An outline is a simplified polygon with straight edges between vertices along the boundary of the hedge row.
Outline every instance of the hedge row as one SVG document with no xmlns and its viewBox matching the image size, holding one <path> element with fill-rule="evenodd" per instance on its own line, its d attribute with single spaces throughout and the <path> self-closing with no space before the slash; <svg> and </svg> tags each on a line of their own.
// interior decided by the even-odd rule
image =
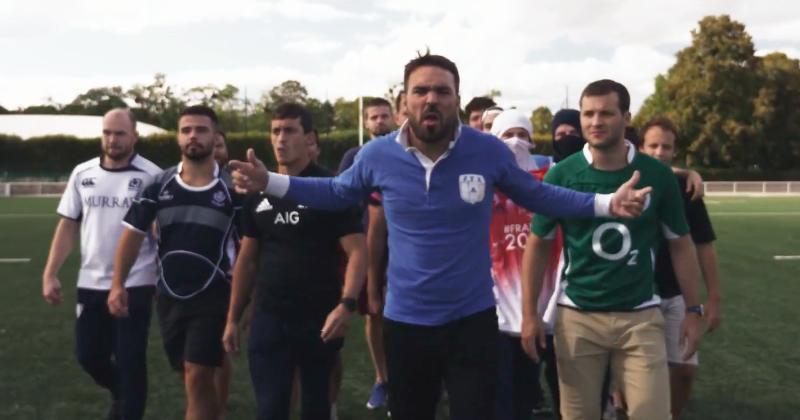
<svg viewBox="0 0 800 420">
<path fill-rule="evenodd" d="M 67 177 L 74 166 L 99 154 L 99 138 L 89 139 L 80 139 L 69 136 L 50 136 L 30 139 L 25 141 L 13 136 L 0 135 L 0 178 L 15 179 L 23 178 L 60 179 Z M 165 168 L 174 165 L 180 159 L 174 132 L 142 138 L 136 146 L 139 153 Z M 269 143 L 269 134 L 264 132 L 228 133 L 229 154 L 233 158 L 243 158 L 248 148 L 253 148 L 258 156 L 270 167 L 275 167 L 273 156 Z M 320 139 L 321 151 L 320 164 L 335 170 L 344 152 L 357 144 L 357 130 L 347 130 L 321 134 Z M 706 180 L 800 180 L 800 170 L 778 172 L 766 170 L 749 171 L 704 168 L 699 170 Z M 544 138 L 535 138 L 536 147 L 534 153 L 548 155 L 552 154 L 551 142 Z"/>
<path fill-rule="evenodd" d="M 17 137 L 0 135 L 0 177 L 11 178 L 40 178 L 59 179 L 68 176 L 75 165 L 98 155 L 100 147 L 99 138 L 81 139 L 70 136 L 50 136 L 35 138 L 24 141 Z M 174 165 L 180 158 L 174 132 L 141 138 L 136 146 L 137 152 L 165 168 Z M 273 154 L 269 144 L 269 132 L 227 133 L 230 158 L 244 158 L 247 148 L 253 148 L 258 156 L 270 167 L 275 167 Z M 358 143 L 358 130 L 345 130 L 320 135 L 321 154 L 319 159 L 321 164 L 335 170 L 343 154 Z M 549 142 L 537 142 L 536 153 L 549 154 L 551 149 Z"/>
<path fill-rule="evenodd" d="M 51 136 L 35 138 L 24 141 L 17 137 L 0 135 L 0 175 L 9 178 L 32 177 L 53 179 L 68 176 L 74 166 L 79 163 L 98 156 L 100 148 L 100 138 L 80 139 L 69 136 Z M 181 156 L 173 133 L 143 137 L 136 145 L 137 152 L 164 168 L 175 165 Z M 258 156 L 269 166 L 274 167 L 273 153 L 269 145 L 269 134 L 262 132 L 248 132 L 227 134 L 230 158 L 244 158 L 247 148 L 253 148 Z M 320 135 L 321 153 L 320 160 L 323 165 L 335 168 L 345 151 L 357 144 L 357 131 L 344 131 Z"/>
</svg>

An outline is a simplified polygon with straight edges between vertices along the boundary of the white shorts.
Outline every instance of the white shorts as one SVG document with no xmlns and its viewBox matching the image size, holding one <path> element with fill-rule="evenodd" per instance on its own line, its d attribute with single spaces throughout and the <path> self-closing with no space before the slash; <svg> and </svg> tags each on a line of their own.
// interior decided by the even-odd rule
<svg viewBox="0 0 800 420">
<path fill-rule="evenodd" d="M 670 364 L 698 365 L 698 351 L 688 360 L 683 360 L 684 345 L 682 343 L 681 328 L 686 312 L 686 307 L 682 294 L 671 298 L 662 299 L 661 304 L 661 309 L 665 322 L 665 339 L 667 350 L 667 359 Z"/>
</svg>

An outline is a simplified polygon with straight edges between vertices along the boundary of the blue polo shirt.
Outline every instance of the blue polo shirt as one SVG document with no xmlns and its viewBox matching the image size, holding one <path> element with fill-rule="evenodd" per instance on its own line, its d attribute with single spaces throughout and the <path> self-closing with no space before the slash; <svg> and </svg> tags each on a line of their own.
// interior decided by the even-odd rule
<svg viewBox="0 0 800 420">
<path fill-rule="evenodd" d="M 537 213 L 562 217 L 590 217 L 607 214 L 608 198 L 562 188 L 538 182 L 531 174 L 519 168 L 511 151 L 497 138 L 462 125 L 445 153 L 434 163 L 408 144 L 405 125 L 399 130 L 369 142 L 359 152 L 352 167 L 335 178 L 310 178 L 288 177 L 271 173 L 267 193 L 281 195 L 308 206 L 328 210 L 342 209 L 355 205 L 377 189 L 381 193 L 388 227 L 388 288 L 384 315 L 391 320 L 418 325 L 441 325 L 495 306 L 490 270 L 489 229 L 494 189 L 499 189 L 519 205 Z"/>
</svg>

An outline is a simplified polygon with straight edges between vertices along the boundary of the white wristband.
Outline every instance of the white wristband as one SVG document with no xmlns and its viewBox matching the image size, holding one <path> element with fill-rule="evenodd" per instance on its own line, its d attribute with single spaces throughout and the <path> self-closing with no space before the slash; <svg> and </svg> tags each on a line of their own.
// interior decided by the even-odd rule
<svg viewBox="0 0 800 420">
<path fill-rule="evenodd" d="M 612 217 L 611 212 L 611 202 L 613 197 L 613 193 L 611 194 L 596 194 L 595 196 L 594 205 L 595 217 Z"/>
<path fill-rule="evenodd" d="M 269 171 L 269 175 L 267 185 L 265 189 L 265 193 L 269 195 L 281 198 L 286 194 L 289 188 L 290 181 L 290 177 L 287 175 L 270 172 Z"/>
</svg>

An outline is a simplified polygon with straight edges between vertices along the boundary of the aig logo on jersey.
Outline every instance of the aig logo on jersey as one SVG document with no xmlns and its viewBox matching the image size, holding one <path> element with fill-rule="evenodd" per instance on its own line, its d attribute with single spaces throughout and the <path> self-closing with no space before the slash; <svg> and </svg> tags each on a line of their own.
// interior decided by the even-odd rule
<svg viewBox="0 0 800 420">
<path fill-rule="evenodd" d="M 282 224 L 286 224 L 297 225 L 300 220 L 300 215 L 298 211 L 285 211 L 283 212 L 277 212 L 273 222 L 273 224 L 277 225 Z"/>
<path fill-rule="evenodd" d="M 476 204 L 484 200 L 485 192 L 485 180 L 483 176 L 479 174 L 463 174 L 459 176 L 459 186 L 460 196 L 463 201 L 470 204 Z"/>
</svg>

